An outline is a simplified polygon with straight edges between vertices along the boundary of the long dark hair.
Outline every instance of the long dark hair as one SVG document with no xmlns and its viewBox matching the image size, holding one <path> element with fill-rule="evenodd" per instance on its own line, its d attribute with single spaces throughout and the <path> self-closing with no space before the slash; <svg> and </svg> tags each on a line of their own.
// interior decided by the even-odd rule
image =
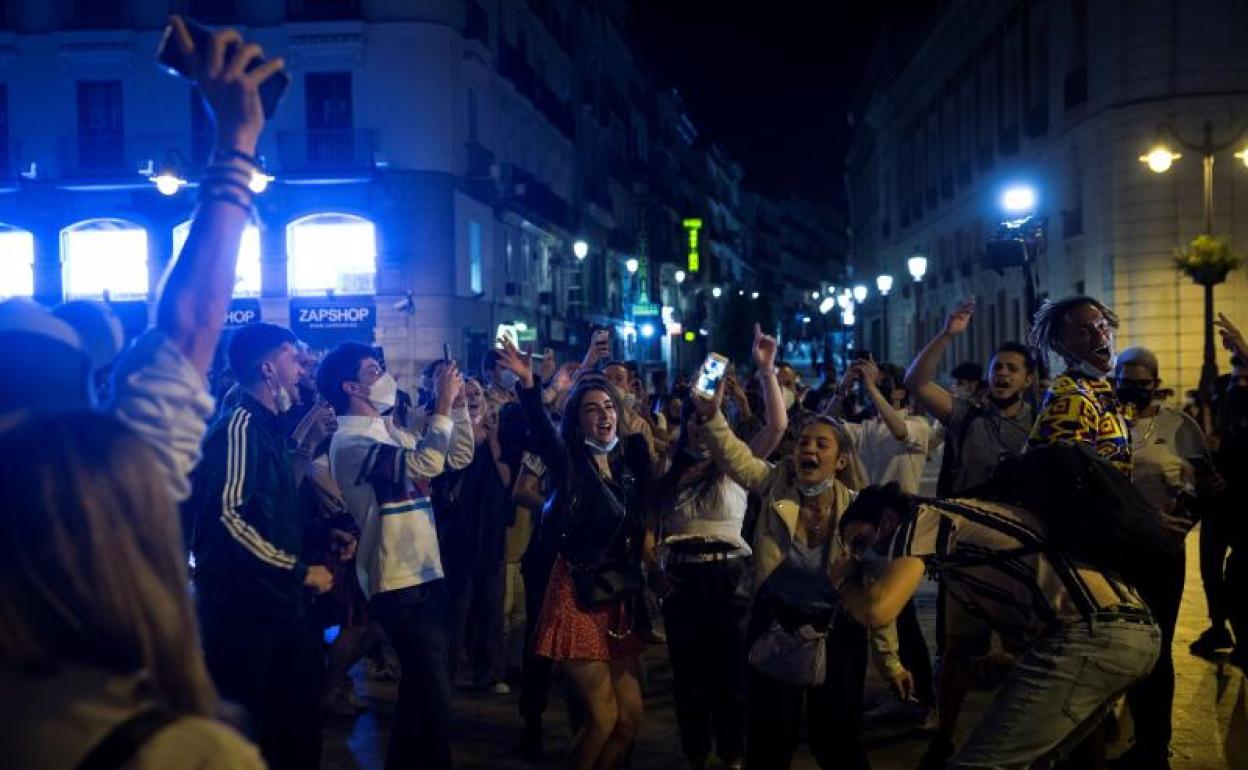
<svg viewBox="0 0 1248 770">
<path fill-rule="evenodd" d="M 652 498 L 652 508 L 658 512 L 675 503 L 682 475 L 691 467 L 709 461 L 697 459 L 685 452 L 690 440 L 688 426 L 696 417 L 696 405 L 690 397 L 683 402 L 681 422 L 681 433 L 674 448 L 670 467 L 655 485 Z M 718 468 L 713 467 L 695 481 L 696 489 L 694 493 L 698 498 L 713 493 L 723 474 Z"/>
<path fill-rule="evenodd" d="M 573 462 L 573 466 L 591 462 L 590 452 L 585 443 L 585 436 L 580 427 L 580 408 L 585 397 L 591 392 L 600 391 L 608 394 L 616 413 L 616 431 L 620 441 L 612 452 L 612 459 L 622 451 L 623 441 L 627 434 L 624 425 L 624 407 L 617 391 L 605 377 L 590 375 L 579 379 L 566 400 L 559 428 L 560 437 Z"/>
</svg>

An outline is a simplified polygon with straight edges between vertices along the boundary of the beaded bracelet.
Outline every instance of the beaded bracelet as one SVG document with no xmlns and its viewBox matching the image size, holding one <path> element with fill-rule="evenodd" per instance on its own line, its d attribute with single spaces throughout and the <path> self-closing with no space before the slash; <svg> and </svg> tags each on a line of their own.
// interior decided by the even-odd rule
<svg viewBox="0 0 1248 770">
<path fill-rule="evenodd" d="M 253 194 L 248 184 L 238 179 L 223 175 L 210 175 L 202 178 L 200 182 L 200 188 L 211 187 L 224 187 L 233 188 L 242 191 L 250 201 Z"/>
<path fill-rule="evenodd" d="M 234 174 L 242 177 L 249 180 L 258 169 L 245 169 L 238 166 L 230 165 L 214 165 L 207 166 L 204 170 L 204 177 L 216 175 Z"/>
<path fill-rule="evenodd" d="M 233 148 L 227 149 L 217 148 L 212 151 L 212 157 L 224 160 L 231 158 L 235 158 L 246 162 L 256 169 L 260 168 L 261 164 L 256 156 L 247 154 Z"/>
</svg>

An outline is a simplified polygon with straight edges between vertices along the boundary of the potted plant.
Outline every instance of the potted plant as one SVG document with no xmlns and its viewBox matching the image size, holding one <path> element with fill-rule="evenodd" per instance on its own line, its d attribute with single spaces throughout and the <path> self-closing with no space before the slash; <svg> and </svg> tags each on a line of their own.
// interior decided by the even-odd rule
<svg viewBox="0 0 1248 770">
<path fill-rule="evenodd" d="M 1202 234 L 1193 239 L 1186 248 L 1175 248 L 1175 263 L 1177 268 L 1198 284 L 1207 287 L 1222 283 L 1231 271 L 1241 266 L 1243 262 L 1243 256 L 1235 252 L 1227 239 Z"/>
</svg>

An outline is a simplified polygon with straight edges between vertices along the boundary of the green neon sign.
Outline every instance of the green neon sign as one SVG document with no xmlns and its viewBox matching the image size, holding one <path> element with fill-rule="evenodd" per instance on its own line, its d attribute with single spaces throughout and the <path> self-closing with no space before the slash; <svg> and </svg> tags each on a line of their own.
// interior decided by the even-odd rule
<svg viewBox="0 0 1248 770">
<path fill-rule="evenodd" d="M 697 273 L 700 268 L 700 258 L 698 245 L 699 237 L 699 232 L 703 225 L 703 221 L 699 218 L 688 218 L 682 221 L 683 226 L 688 232 L 688 250 L 687 269 L 689 273 Z"/>
</svg>

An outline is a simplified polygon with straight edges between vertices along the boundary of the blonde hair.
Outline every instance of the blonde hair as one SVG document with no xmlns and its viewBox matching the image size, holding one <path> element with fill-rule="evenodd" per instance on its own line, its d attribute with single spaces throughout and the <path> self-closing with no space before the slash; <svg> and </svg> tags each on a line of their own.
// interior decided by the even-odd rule
<svg viewBox="0 0 1248 770">
<path fill-rule="evenodd" d="M 0 434 L 0 574 L 0 664 L 38 676 L 67 661 L 96 665 L 124 674 L 144 673 L 159 704 L 178 712 L 214 715 L 218 700 L 202 658 L 191 600 L 177 509 L 160 475 L 151 472 L 158 464 L 147 444 L 115 418 L 85 409 L 28 418 Z"/>
<path fill-rule="evenodd" d="M 821 425 L 829 427 L 834 433 L 837 444 L 838 457 L 843 457 L 845 461 L 835 474 L 837 479 L 849 489 L 858 490 L 868 485 L 867 474 L 857 453 L 851 436 L 841 421 L 825 415 L 813 415 L 801 425 L 798 436 L 812 426 Z M 797 444 L 793 448 L 796 455 Z"/>
</svg>

